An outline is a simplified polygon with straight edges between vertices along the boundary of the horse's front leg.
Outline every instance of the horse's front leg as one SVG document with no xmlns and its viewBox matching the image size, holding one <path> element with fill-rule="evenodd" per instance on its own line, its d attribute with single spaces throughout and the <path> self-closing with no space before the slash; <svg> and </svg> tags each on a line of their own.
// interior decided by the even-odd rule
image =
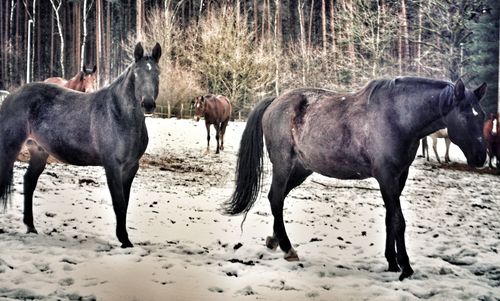
<svg viewBox="0 0 500 301">
<path fill-rule="evenodd" d="M 209 151 L 210 135 L 210 125 L 206 120 L 205 126 L 206 124 L 207 136 L 207 146 L 206 153 L 210 152 Z"/>
<path fill-rule="evenodd" d="M 111 194 L 113 207 L 116 217 L 117 222 L 116 227 L 116 235 L 118 239 L 122 244 L 121 246 L 122 248 L 133 247 L 132 243 L 130 242 L 126 228 L 126 218 L 127 212 L 128 202 L 126 198 L 126 191 L 124 187 L 124 181 L 128 181 L 124 176 L 121 166 L 115 162 L 115 163 L 105 167 L 106 176 L 109 189 Z"/>
<path fill-rule="evenodd" d="M 139 167 L 139 163 L 137 162 L 136 162 L 129 168 L 124 171 L 123 182 L 124 191 L 125 195 L 125 200 L 128 208 L 128 206 L 131 186 L 136 174 Z"/>
<path fill-rule="evenodd" d="M 399 278 L 401 280 L 410 276 L 413 274 L 413 270 L 410 265 L 406 249 L 404 235 L 406 226 L 399 199 L 402 190 L 407 176 L 407 171 L 404 171 L 401 176 L 397 177 L 387 174 L 383 174 L 376 177 L 379 183 L 386 210 L 386 246 L 385 255 L 389 265 L 389 271 L 400 271 L 399 267 L 402 267 L 402 272 Z"/>
</svg>

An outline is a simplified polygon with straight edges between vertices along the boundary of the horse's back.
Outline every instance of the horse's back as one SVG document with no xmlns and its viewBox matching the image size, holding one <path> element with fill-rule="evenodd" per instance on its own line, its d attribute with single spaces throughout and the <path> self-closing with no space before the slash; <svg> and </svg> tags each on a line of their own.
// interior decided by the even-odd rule
<svg viewBox="0 0 500 301">
<path fill-rule="evenodd" d="M 65 86 L 67 84 L 67 80 L 64 79 L 60 77 L 52 77 L 44 80 L 44 83 L 49 83 L 61 86 Z"/>
<path fill-rule="evenodd" d="M 222 95 L 218 95 L 217 98 L 219 102 L 223 109 L 222 116 L 223 116 L 222 119 L 224 120 L 228 120 L 230 117 L 232 113 L 232 105 L 229 99 L 226 97 Z"/>
</svg>

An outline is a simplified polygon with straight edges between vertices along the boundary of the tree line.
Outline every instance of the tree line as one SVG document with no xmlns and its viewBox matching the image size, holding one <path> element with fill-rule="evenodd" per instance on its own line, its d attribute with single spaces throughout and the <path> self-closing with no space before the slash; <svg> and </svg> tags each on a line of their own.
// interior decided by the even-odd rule
<svg viewBox="0 0 500 301">
<path fill-rule="evenodd" d="M 51 76 L 71 77 L 84 66 L 97 65 L 99 85 L 105 85 L 123 71 L 131 61 L 131 50 L 136 41 L 143 41 L 146 47 L 159 42 L 166 55 L 161 59 L 162 81 L 159 101 L 169 107 L 169 114 L 178 114 L 181 108 L 186 108 L 195 96 L 202 93 L 225 94 L 233 101 L 236 111 L 245 114 L 262 98 L 294 87 L 313 86 L 345 91 L 357 89 L 371 79 L 404 75 L 416 75 L 455 81 L 460 77 L 473 86 L 485 80 L 490 88 L 482 106 L 489 112 L 498 112 L 499 10 L 496 0 L 250 0 L 243 1 L 222 0 L 4 0 L 0 2 L 0 89 L 14 89 L 28 81 L 39 81 Z"/>
</svg>

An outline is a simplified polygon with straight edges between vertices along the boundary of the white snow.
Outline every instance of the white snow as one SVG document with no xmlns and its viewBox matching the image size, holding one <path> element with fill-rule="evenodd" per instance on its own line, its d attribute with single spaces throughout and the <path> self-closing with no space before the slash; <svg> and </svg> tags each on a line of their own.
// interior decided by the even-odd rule
<svg viewBox="0 0 500 301">
<path fill-rule="evenodd" d="M 23 202 L 22 185 L 27 163 L 16 162 L 12 205 L 0 218 L 0 300 L 311 300 L 500 300 L 500 180 L 499 176 L 443 168 L 437 164 L 431 150 L 431 163 L 419 157 L 414 162 L 401 200 L 407 224 L 406 231 L 407 250 L 415 273 L 410 279 L 398 280 L 399 273 L 386 272 L 384 208 L 376 180 L 344 181 L 313 175 L 287 197 L 285 215 L 287 231 L 301 262 L 286 262 L 280 250 L 272 251 L 265 248 L 265 237 L 272 233 L 272 217 L 266 195 L 270 184 L 269 164 L 263 192 L 240 231 L 241 218 L 222 215 L 218 207 L 232 194 L 236 155 L 244 122 L 230 122 L 226 135 L 226 149 L 219 155 L 214 155 L 215 143 L 213 128 L 210 153 L 205 155 L 206 135 L 204 123 L 187 120 L 147 119 L 150 141 L 146 158 L 156 161 L 155 165 L 142 165 L 133 184 L 127 224 L 134 248 L 121 249 L 115 235 L 115 219 L 103 169 L 98 167 L 77 167 L 57 163 L 49 164 L 39 180 L 34 201 L 34 219 L 39 235 L 27 234 L 22 219 Z M 451 161 L 464 163 L 465 159 L 457 147 L 452 144 Z M 440 154 L 444 158 L 444 142 L 440 140 Z"/>
</svg>

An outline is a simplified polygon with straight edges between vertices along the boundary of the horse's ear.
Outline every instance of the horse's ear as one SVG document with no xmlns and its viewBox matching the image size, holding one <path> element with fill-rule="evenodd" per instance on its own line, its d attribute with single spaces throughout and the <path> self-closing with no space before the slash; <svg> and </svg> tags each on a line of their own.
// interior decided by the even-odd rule
<svg viewBox="0 0 500 301">
<path fill-rule="evenodd" d="M 461 100 L 464 98 L 465 92 L 465 86 L 462 80 L 460 79 L 459 78 L 455 84 L 454 93 L 454 94 L 457 100 Z"/>
<path fill-rule="evenodd" d="M 474 89 L 474 93 L 478 100 L 482 99 L 486 92 L 487 88 L 487 84 L 485 83 L 482 84 L 482 85 L 475 90 Z"/>
<path fill-rule="evenodd" d="M 94 66 L 91 73 L 95 73 L 97 69 L 97 67 L 95 64 Z"/>
<path fill-rule="evenodd" d="M 161 45 L 160 47 L 159 43 L 156 43 L 152 51 L 152 56 L 154 60 L 158 63 L 161 56 Z"/>
<path fill-rule="evenodd" d="M 137 43 L 134 50 L 134 54 L 135 62 L 139 61 L 143 56 L 144 54 L 144 50 L 140 42 L 138 43 Z"/>
</svg>

